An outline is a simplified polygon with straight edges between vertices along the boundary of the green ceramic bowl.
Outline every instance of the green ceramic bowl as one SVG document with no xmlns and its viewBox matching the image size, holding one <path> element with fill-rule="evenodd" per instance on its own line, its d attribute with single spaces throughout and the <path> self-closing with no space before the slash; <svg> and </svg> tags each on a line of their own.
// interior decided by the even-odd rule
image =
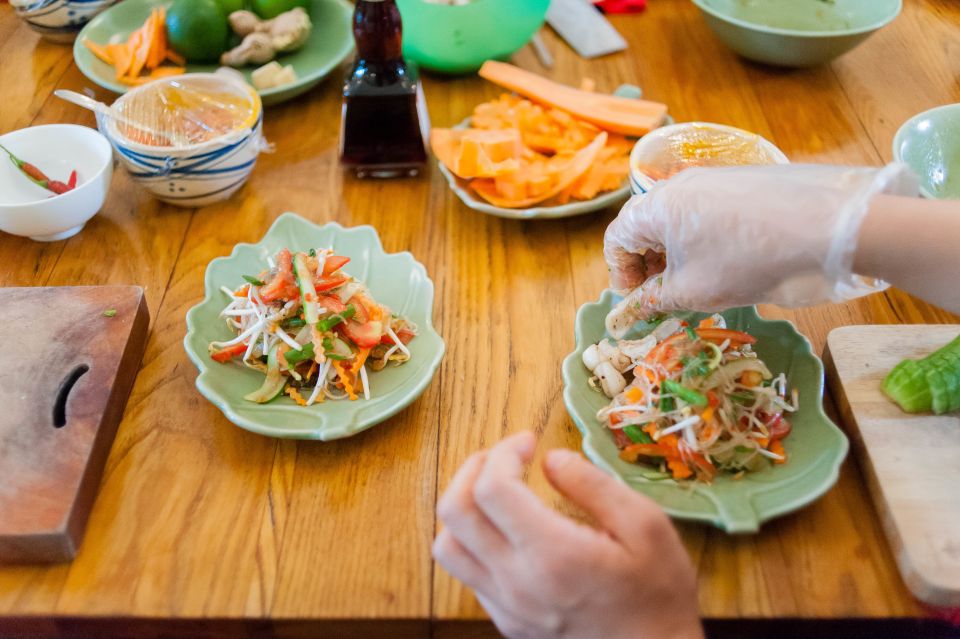
<svg viewBox="0 0 960 639">
<path fill-rule="evenodd" d="M 298 51 L 276 58 L 283 65 L 292 65 L 297 75 L 298 81 L 285 86 L 259 91 L 264 106 L 277 104 L 298 96 L 316 86 L 354 50 L 351 23 L 353 8 L 346 0 L 311 0 L 310 16 L 314 26 L 308 42 Z M 91 20 L 80 33 L 74 44 L 73 54 L 77 66 L 86 77 L 103 88 L 118 93 L 124 93 L 131 88 L 117 81 L 113 68 L 97 58 L 83 45 L 84 38 L 104 44 L 114 37 L 125 39 L 143 24 L 154 6 L 171 6 L 173 0 L 124 0 Z M 214 72 L 219 65 L 201 64 L 187 64 L 187 72 Z M 240 70 L 250 83 L 250 74 L 257 67 L 251 66 Z"/>
<path fill-rule="evenodd" d="M 423 67 L 440 72 L 454 74 L 474 72 L 487 60 L 505 58 L 524 46 L 542 25 L 549 5 L 549 0 L 475 0 L 463 5 L 449 5 L 419 0 L 397 0 L 403 22 L 403 52 L 405 57 Z"/>
<path fill-rule="evenodd" d="M 434 287 L 423 266 L 408 252 L 385 254 L 375 229 L 369 226 L 345 228 L 335 223 L 318 226 L 292 213 L 285 213 L 276 220 L 262 240 L 254 244 L 238 244 L 229 256 L 214 259 L 205 270 L 205 299 L 187 312 L 184 348 L 199 370 L 196 385 L 201 394 L 218 407 L 231 422 L 245 429 L 267 436 L 283 438 L 329 440 L 350 436 L 382 422 L 408 406 L 422 394 L 435 374 L 445 350 L 444 342 L 432 325 Z M 265 263 L 265 258 L 285 247 L 295 250 L 329 246 L 352 259 L 345 271 L 367 283 L 375 299 L 418 325 L 420 333 L 410 342 L 411 360 L 399 367 L 390 366 L 369 376 L 372 395 L 370 400 L 330 401 L 302 408 L 285 396 L 266 404 L 249 403 L 242 397 L 260 386 L 263 376 L 255 371 L 231 364 L 219 364 L 209 358 L 208 343 L 231 336 L 219 314 L 226 302 L 220 287 L 234 288 L 243 283 L 242 275 L 259 272 Z"/>
<path fill-rule="evenodd" d="M 724 43 L 746 58 L 768 64 L 790 67 L 806 67 L 826 63 L 854 48 L 873 33 L 893 20 L 901 12 L 902 0 L 692 0 L 701 11 L 709 26 Z"/>
<path fill-rule="evenodd" d="M 645 466 L 623 462 L 618 456 L 618 450 L 608 429 L 595 419 L 597 411 L 609 403 L 607 398 L 588 387 L 589 373 L 581 361 L 583 350 L 605 336 L 605 316 L 620 298 L 607 289 L 597 302 L 585 304 L 578 311 L 575 324 L 576 350 L 563 361 L 564 403 L 583 436 L 583 451 L 595 464 L 653 499 L 672 517 L 712 524 L 731 533 L 755 533 L 763 521 L 797 510 L 821 496 L 836 482 L 840 466 L 848 451 L 848 440 L 822 409 L 823 369 L 821 361 L 812 353 L 810 343 L 788 322 L 761 319 L 753 307 L 732 309 L 723 313 L 729 327 L 750 332 L 759 339 L 754 348 L 774 373 L 785 372 L 791 387 L 798 388 L 801 408 L 791 419 L 793 430 L 784 443 L 789 462 L 750 474 L 739 480 L 726 476 L 719 477 L 710 485 L 693 482 L 679 483 L 673 480 L 652 480 L 645 477 L 651 469 Z M 653 328 L 640 323 L 628 337 L 638 337 Z M 693 321 L 698 321 L 704 314 L 683 314 Z"/>
<path fill-rule="evenodd" d="M 925 197 L 939 199 L 960 199 L 960 104 L 953 104 L 932 109 L 915 116 L 902 125 L 895 136 L 893 144 L 894 160 L 906 163 L 920 177 L 920 191 Z"/>
</svg>

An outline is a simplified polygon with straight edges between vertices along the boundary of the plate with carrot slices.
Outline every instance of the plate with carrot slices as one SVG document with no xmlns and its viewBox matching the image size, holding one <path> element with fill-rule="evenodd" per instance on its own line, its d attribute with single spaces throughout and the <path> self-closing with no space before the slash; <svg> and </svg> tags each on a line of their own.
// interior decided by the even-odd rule
<svg viewBox="0 0 960 639">
<path fill-rule="evenodd" d="M 595 93 L 590 86 L 580 89 L 560 85 L 507 64 L 491 61 L 484 64 L 479 75 L 515 92 L 478 105 L 468 119 L 453 128 L 433 128 L 430 138 L 431 148 L 452 190 L 468 207 L 498 217 L 525 219 L 567 217 L 600 210 L 620 203 L 629 197 L 629 155 L 638 137 L 671 121 L 664 105 L 639 99 L 640 89 L 625 84 L 613 96 Z"/>
<path fill-rule="evenodd" d="M 74 58 L 80 71 L 94 83 L 113 92 L 120 93 L 160 77 L 196 72 L 214 72 L 219 66 L 215 64 L 197 64 L 185 59 L 169 45 L 166 28 L 166 14 L 173 0 L 124 0 L 92 19 L 81 31 L 74 44 Z M 297 96 L 314 87 L 344 60 L 354 48 L 350 22 L 353 6 L 345 0 L 310 0 L 309 12 L 313 26 L 308 41 L 301 49 L 283 56 L 282 63 L 292 67 L 297 79 L 291 83 L 258 92 L 264 105 L 275 104 Z M 239 69 L 249 82 L 256 65 Z"/>
</svg>

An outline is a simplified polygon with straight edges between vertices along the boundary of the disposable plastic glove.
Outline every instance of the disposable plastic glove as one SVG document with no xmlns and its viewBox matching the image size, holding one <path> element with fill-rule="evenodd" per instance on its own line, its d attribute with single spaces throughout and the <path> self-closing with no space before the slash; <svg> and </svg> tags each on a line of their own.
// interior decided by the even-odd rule
<svg viewBox="0 0 960 639">
<path fill-rule="evenodd" d="M 615 338 L 623 335 L 636 321 L 658 313 L 679 310 L 717 311 L 736 306 L 765 303 L 789 307 L 844 301 L 885 288 L 886 283 L 853 275 L 852 265 L 860 228 L 873 197 L 880 193 L 917 196 L 917 180 L 905 165 L 893 164 L 881 169 L 814 165 L 782 165 L 702 169 L 689 169 L 631 199 L 607 229 L 604 250 L 613 286 L 627 295 L 607 318 L 607 329 Z"/>
<path fill-rule="evenodd" d="M 702 639 L 698 613 L 694 570 L 674 528 L 658 505 L 601 471 L 572 451 L 554 450 L 545 457 L 544 470 L 552 485 L 596 520 L 597 529 L 567 519 L 542 503 L 522 482 L 523 471 L 533 454 L 535 439 L 529 431 L 503 440 L 491 449 L 471 456 L 457 473 L 438 505 L 438 514 L 445 525 L 434 542 L 433 555 L 451 574 L 472 588 L 500 631 L 511 639 L 539 639 L 599 637 L 606 639 Z"/>
</svg>

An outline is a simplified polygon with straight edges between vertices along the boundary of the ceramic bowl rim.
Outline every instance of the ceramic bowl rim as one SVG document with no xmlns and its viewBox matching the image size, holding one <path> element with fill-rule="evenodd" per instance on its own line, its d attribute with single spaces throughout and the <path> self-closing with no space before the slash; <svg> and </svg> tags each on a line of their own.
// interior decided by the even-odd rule
<svg viewBox="0 0 960 639">
<path fill-rule="evenodd" d="M 110 142 L 101 132 L 94 128 L 76 124 L 62 123 L 52 123 L 27 127 L 8 132 L 0 135 L 0 142 L 8 136 L 33 129 L 50 128 L 62 128 L 81 129 L 86 132 L 80 135 L 93 134 L 97 144 L 105 145 L 105 159 L 92 177 L 80 184 L 74 189 L 65 193 L 58 195 L 55 201 L 64 202 L 68 198 L 74 197 L 89 186 L 98 182 L 113 160 L 113 151 Z M 32 207 L 48 203 L 55 200 L 50 198 L 46 198 L 32 201 L 13 204 L 0 201 L 0 211 L 6 211 L 23 207 Z"/>
<path fill-rule="evenodd" d="M 759 138 L 761 144 L 774 158 L 777 164 L 789 164 L 790 160 L 778 146 L 763 136 L 734 126 L 702 121 L 691 121 L 678 123 L 661 127 L 652 131 L 638 140 L 631 151 L 629 158 L 629 176 L 632 184 L 644 193 L 650 190 L 659 180 L 655 180 L 636 168 L 637 164 L 637 156 L 642 144 L 646 141 L 658 139 L 676 131 L 691 127 L 709 127 L 731 133 L 742 134 Z"/>
<path fill-rule="evenodd" d="M 902 158 L 902 148 L 909 129 L 912 129 L 916 122 L 924 118 L 929 117 L 936 113 L 955 111 L 960 112 L 960 102 L 941 105 L 925 110 L 914 115 L 907 119 L 898 129 L 894 137 L 892 144 L 892 156 L 895 162 L 899 162 L 910 165 Z M 919 185 L 919 190 L 922 195 L 930 199 L 943 199 L 943 198 L 930 192 L 921 181 Z M 911 170 L 917 173 L 917 171 L 911 166 Z M 918 172 L 918 178 L 922 176 Z"/>
<path fill-rule="evenodd" d="M 892 22 L 902 12 L 903 0 L 897 0 L 893 11 L 878 21 L 864 26 L 839 30 L 802 30 L 773 27 L 759 23 L 744 20 L 727 15 L 708 5 L 708 0 L 691 0 L 701 11 L 730 24 L 750 30 L 775 35 L 798 37 L 821 38 L 840 37 L 866 34 L 880 29 Z"/>
<path fill-rule="evenodd" d="M 173 146 L 152 146 L 133 141 L 123 134 L 114 126 L 110 138 L 118 145 L 144 153 L 168 153 L 173 152 L 179 155 L 187 155 L 208 150 L 222 145 L 239 131 L 249 132 L 254 131 L 262 120 L 263 109 L 261 97 L 253 87 L 227 73 L 205 72 L 191 72 L 157 79 L 132 89 L 121 95 L 114 101 L 114 105 L 158 83 L 167 82 L 188 78 L 192 79 L 203 78 L 220 80 L 231 84 L 247 92 L 251 96 L 255 115 L 253 124 L 239 128 L 203 142 L 192 144 Z M 109 127 L 111 123 L 107 123 L 104 127 Z"/>
</svg>

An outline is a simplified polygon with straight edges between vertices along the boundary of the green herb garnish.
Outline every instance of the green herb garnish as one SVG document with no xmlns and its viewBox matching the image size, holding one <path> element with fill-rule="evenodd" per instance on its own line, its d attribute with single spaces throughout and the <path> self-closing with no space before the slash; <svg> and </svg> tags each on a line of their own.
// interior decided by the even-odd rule
<svg viewBox="0 0 960 639">
<path fill-rule="evenodd" d="M 264 286 L 265 282 L 255 277 L 247 275 L 242 275 L 243 279 L 250 284 L 256 286 Z"/>
</svg>

